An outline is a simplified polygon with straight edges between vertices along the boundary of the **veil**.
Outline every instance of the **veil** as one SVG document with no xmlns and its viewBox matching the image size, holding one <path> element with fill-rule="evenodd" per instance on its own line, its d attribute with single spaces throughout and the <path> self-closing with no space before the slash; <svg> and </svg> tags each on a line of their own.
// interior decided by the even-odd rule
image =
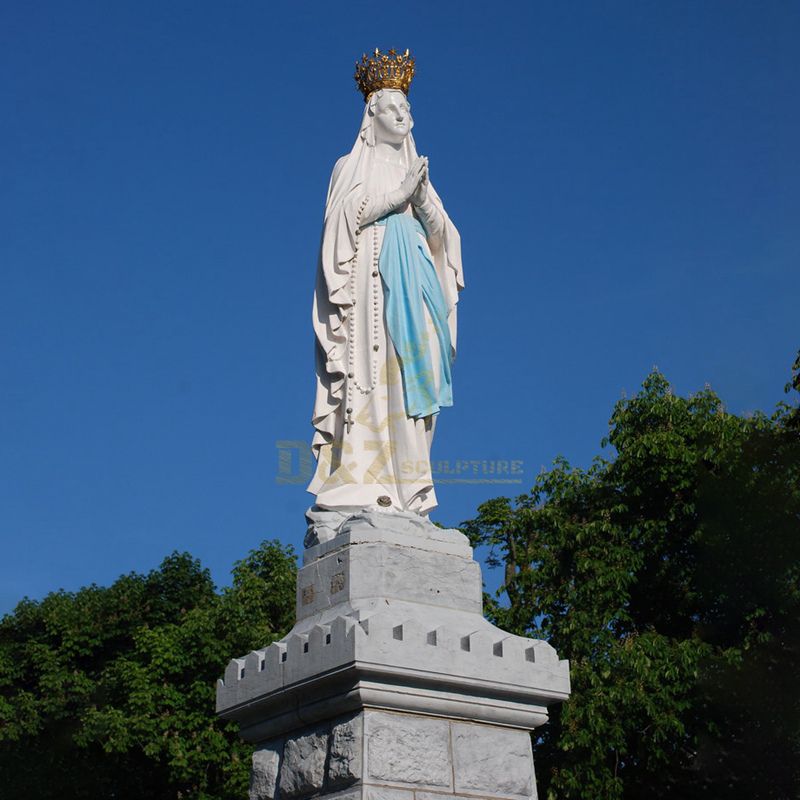
<svg viewBox="0 0 800 800">
<path fill-rule="evenodd" d="M 369 103 L 366 103 L 358 135 L 351 151 L 336 162 L 328 189 L 314 296 L 313 319 L 316 338 L 316 360 L 317 390 L 312 422 L 315 428 L 312 449 L 317 457 L 322 446 L 334 440 L 339 410 L 343 400 L 347 353 L 347 316 L 353 300 L 350 294 L 350 275 L 356 256 L 356 239 L 358 210 L 373 163 L 375 147 L 375 135 Z M 456 307 L 459 292 L 464 286 L 459 233 L 449 218 L 435 189 L 428 183 L 428 197 L 443 217 L 444 229 L 440 240 L 429 243 L 448 313 L 448 324 L 452 349 L 451 357 L 455 356 L 457 324 Z M 418 156 L 413 136 L 410 131 L 401 146 L 401 158 L 407 169 Z"/>
</svg>

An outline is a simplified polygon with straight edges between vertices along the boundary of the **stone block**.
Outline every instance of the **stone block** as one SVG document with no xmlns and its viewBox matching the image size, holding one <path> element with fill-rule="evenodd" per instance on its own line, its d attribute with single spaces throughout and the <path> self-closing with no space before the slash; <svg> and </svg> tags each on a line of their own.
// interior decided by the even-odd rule
<svg viewBox="0 0 800 800">
<path fill-rule="evenodd" d="M 449 743 L 449 722 L 441 719 L 380 712 L 367 712 L 366 721 L 367 779 L 380 782 L 401 783 L 423 786 L 452 788 L 452 766 Z"/>
<path fill-rule="evenodd" d="M 530 736 L 528 731 L 457 722 L 452 722 L 452 732 L 455 784 L 454 791 L 529 798 L 534 795 L 533 764 Z"/>
<path fill-rule="evenodd" d="M 400 546 L 384 541 L 369 541 L 329 553 L 305 565 L 298 573 L 296 609 L 298 622 L 312 618 L 317 619 L 328 610 L 342 604 L 357 604 L 362 606 L 372 600 L 385 598 L 459 609 L 480 614 L 482 606 L 482 586 L 479 565 L 469 557 L 435 550 Z"/>
<path fill-rule="evenodd" d="M 364 786 L 363 800 L 414 800 L 415 794 L 413 791 L 379 786 Z"/>
<path fill-rule="evenodd" d="M 383 542 L 409 548 L 453 554 L 468 558 L 472 558 L 472 550 L 465 535 L 454 529 L 441 529 L 425 518 L 413 513 L 362 512 L 352 515 L 335 512 L 309 512 L 323 528 L 335 533 L 333 538 L 312 535 L 308 538 L 303 559 L 303 564 L 308 564 L 328 554 L 349 546 L 373 542 Z M 314 520 L 309 519 L 314 529 Z"/>
<path fill-rule="evenodd" d="M 447 794 L 436 792 L 429 792 L 417 791 L 415 794 L 415 800 L 476 800 L 476 798 L 465 795 L 459 795 L 447 793 Z"/>
<path fill-rule="evenodd" d="M 280 771 L 280 797 L 291 798 L 320 791 L 323 786 L 328 740 L 328 731 L 327 727 L 288 738 L 285 743 L 283 759 Z"/>
<path fill-rule="evenodd" d="M 363 759 L 363 715 L 359 714 L 352 719 L 343 721 L 333 725 L 330 740 L 330 750 L 328 770 L 328 784 L 332 789 L 355 782 L 361 778 Z"/>
<path fill-rule="evenodd" d="M 280 758 L 283 747 L 283 742 L 279 740 L 256 749 L 253 753 L 249 795 L 250 800 L 272 800 L 275 796 L 280 763 Z"/>
</svg>

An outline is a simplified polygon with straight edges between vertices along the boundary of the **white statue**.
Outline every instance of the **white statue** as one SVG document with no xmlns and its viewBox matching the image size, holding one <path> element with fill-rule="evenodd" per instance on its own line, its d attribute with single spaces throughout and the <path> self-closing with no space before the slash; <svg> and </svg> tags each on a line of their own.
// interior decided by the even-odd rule
<svg viewBox="0 0 800 800">
<path fill-rule="evenodd" d="M 437 505 L 430 465 L 430 447 L 439 409 L 452 404 L 451 366 L 456 347 L 456 303 L 463 284 L 459 235 L 430 183 L 427 158 L 418 156 L 411 132 L 413 124 L 407 95 L 415 64 L 408 54 L 377 52 L 357 65 L 356 79 L 367 103 L 353 149 L 334 166 L 327 198 L 312 317 L 317 341 L 317 391 L 313 417 L 315 432 L 312 445 L 318 465 L 308 490 L 316 495 L 316 505 L 309 513 L 309 521 L 318 523 L 332 512 L 343 516 L 369 508 L 426 515 Z"/>
</svg>

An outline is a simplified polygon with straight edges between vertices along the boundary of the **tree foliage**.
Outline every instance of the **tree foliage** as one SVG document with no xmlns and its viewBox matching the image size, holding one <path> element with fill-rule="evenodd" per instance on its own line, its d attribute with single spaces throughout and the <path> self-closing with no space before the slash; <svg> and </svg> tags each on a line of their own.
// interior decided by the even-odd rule
<svg viewBox="0 0 800 800">
<path fill-rule="evenodd" d="M 507 604 L 487 597 L 487 612 L 502 628 L 549 640 L 571 663 L 573 695 L 537 733 L 537 768 L 541 797 L 589 800 L 636 800 L 647 797 L 786 800 L 800 796 L 800 696 L 795 683 L 800 654 L 800 412 L 796 404 L 781 403 L 773 415 L 733 416 L 709 388 L 687 398 L 677 397 L 662 374 L 653 371 L 637 395 L 616 403 L 605 443 L 613 452 L 584 471 L 561 460 L 539 476 L 530 494 L 485 502 L 464 528 L 475 544 L 490 546 L 489 564 L 503 568 Z M 224 800 L 246 796 L 250 748 L 239 740 L 235 726 L 221 723 L 213 714 L 214 685 L 230 657 L 266 645 L 287 631 L 294 619 L 295 558 L 290 548 L 267 541 L 234 566 L 232 587 L 217 593 L 207 570 L 188 554 L 173 554 L 151 573 L 123 575 L 110 587 L 55 592 L 38 602 L 26 600 L 0 622 L 0 796 L 28 800 L 108 798 Z M 786 390 L 800 392 L 800 353 Z"/>
<path fill-rule="evenodd" d="M 214 717 L 214 687 L 230 657 L 270 643 L 290 627 L 294 619 L 295 560 L 292 551 L 276 542 L 265 542 L 233 567 L 233 585 L 218 594 L 207 570 L 188 554 L 173 554 L 151 573 L 124 575 L 108 588 L 91 586 L 74 593 L 56 591 L 39 602 L 25 600 L 0 622 L 0 795 L 26 800 L 101 798 L 193 798 L 207 800 L 246 796 L 251 750 L 238 739 L 235 725 L 222 723 Z"/>
<path fill-rule="evenodd" d="M 795 686 L 800 655 L 800 429 L 797 406 L 782 403 L 771 417 L 758 413 L 744 417 L 728 413 L 719 397 L 708 388 L 688 398 L 676 396 L 665 377 L 654 370 L 638 394 L 615 404 L 605 445 L 614 449 L 611 458 L 597 458 L 588 470 L 573 468 L 563 458 L 539 476 L 531 492 L 514 500 L 499 498 L 480 505 L 477 517 L 463 525 L 475 545 L 490 546 L 489 563 L 503 567 L 507 605 L 487 597 L 489 613 L 501 627 L 549 640 L 571 664 L 573 695 L 538 732 L 537 767 L 541 797 L 609 800 L 652 797 L 776 798 L 800 797 L 800 693 Z M 800 355 L 787 391 L 800 389 Z"/>
</svg>

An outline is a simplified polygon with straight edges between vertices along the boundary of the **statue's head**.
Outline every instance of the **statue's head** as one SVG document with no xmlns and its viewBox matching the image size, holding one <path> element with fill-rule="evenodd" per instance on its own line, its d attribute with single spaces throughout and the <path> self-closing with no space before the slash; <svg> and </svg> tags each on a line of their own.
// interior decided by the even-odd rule
<svg viewBox="0 0 800 800">
<path fill-rule="evenodd" d="M 402 91 L 394 89 L 382 89 L 369 96 L 368 103 L 369 114 L 372 119 L 375 137 L 375 143 L 384 142 L 396 145 L 402 144 L 413 127 L 409 101 Z"/>
</svg>

